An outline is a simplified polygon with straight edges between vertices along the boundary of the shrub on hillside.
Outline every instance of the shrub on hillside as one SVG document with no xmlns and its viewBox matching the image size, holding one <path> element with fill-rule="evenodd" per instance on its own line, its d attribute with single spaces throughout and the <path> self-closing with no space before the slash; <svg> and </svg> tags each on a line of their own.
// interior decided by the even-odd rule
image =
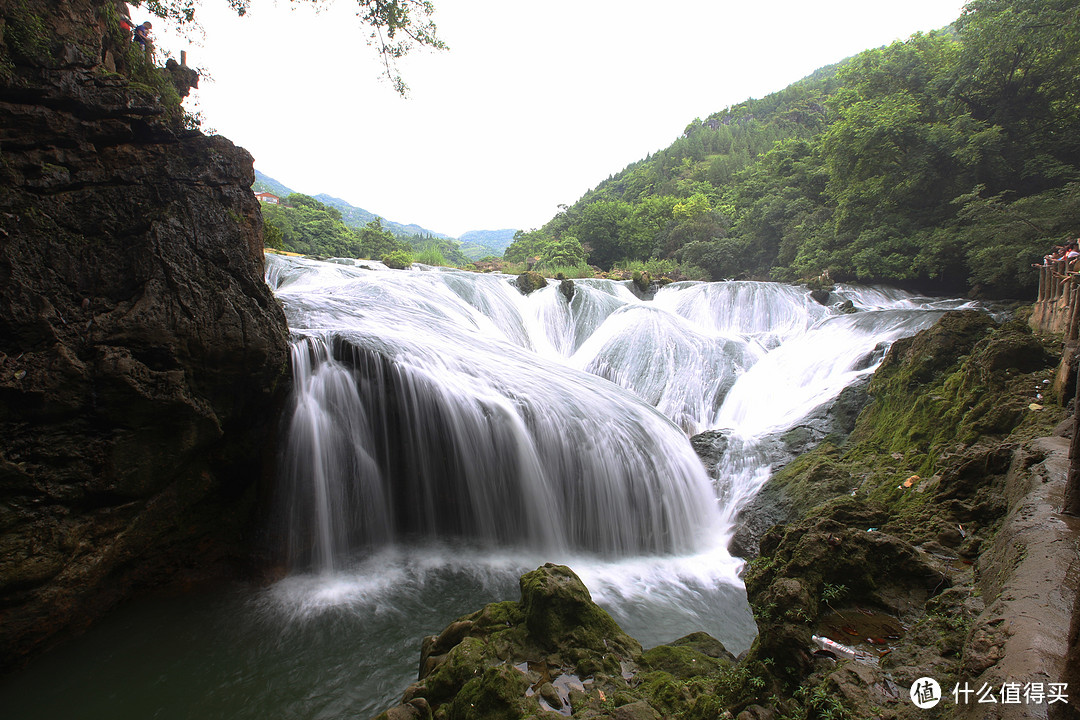
<svg viewBox="0 0 1080 720">
<path fill-rule="evenodd" d="M 393 269 L 406 269 L 412 266 L 413 260 L 410 254 L 404 251 L 398 250 L 383 255 L 379 260 L 386 266 Z"/>
</svg>

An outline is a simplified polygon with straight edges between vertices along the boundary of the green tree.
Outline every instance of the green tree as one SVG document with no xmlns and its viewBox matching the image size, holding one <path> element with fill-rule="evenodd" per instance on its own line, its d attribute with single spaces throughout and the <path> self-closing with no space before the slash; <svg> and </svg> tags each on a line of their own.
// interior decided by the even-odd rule
<svg viewBox="0 0 1080 720">
<path fill-rule="evenodd" d="M 609 269 L 615 262 L 625 260 L 645 260 L 650 256 L 652 248 L 652 237 L 636 215 L 633 206 L 624 200 L 596 202 L 585 206 L 569 230 L 578 238 L 587 251 L 590 263 Z"/>
<path fill-rule="evenodd" d="M 585 264 L 586 256 L 583 246 L 576 237 L 567 235 L 560 239 L 553 239 L 540 248 L 539 259 L 539 264 L 548 267 L 577 267 Z"/>
<path fill-rule="evenodd" d="M 280 250 L 285 250 L 284 244 L 283 234 L 280 228 L 272 222 L 266 222 L 264 218 L 263 229 L 264 247 Z"/>
<path fill-rule="evenodd" d="M 361 243 L 356 233 L 342 223 L 340 212 L 309 196 L 298 194 L 291 194 L 284 205 L 263 204 L 261 208 L 265 226 L 274 226 L 279 233 L 282 249 L 293 252 L 323 256 L 360 257 Z"/>
<path fill-rule="evenodd" d="M 533 229 L 527 232 L 520 230 L 515 232 L 513 241 L 504 252 L 503 259 L 508 262 L 515 263 L 523 263 L 532 257 L 538 257 L 544 247 L 552 241 L 551 235 L 546 232 Z"/>
<path fill-rule="evenodd" d="M 413 259 L 410 253 L 404 250 L 395 250 L 381 256 L 379 259 L 388 267 L 392 269 L 407 269 L 411 267 Z"/>
<path fill-rule="evenodd" d="M 410 244 L 398 239 L 389 231 L 383 228 L 379 217 L 367 223 L 363 228 L 354 231 L 358 239 L 359 249 L 359 257 L 376 259 L 390 253 L 398 252 L 410 254 L 412 248 Z"/>
<path fill-rule="evenodd" d="M 1073 0 L 974 0 L 967 4 L 956 25 L 964 46 L 955 68 L 951 96 L 959 101 L 976 121 L 1001 129 L 1007 141 L 1001 152 L 1010 172 L 1007 182 L 987 187 L 992 194 L 1009 187 L 1025 196 L 1076 178 L 1076 166 L 1080 160 L 1080 103 L 1077 80 L 1080 75 L 1080 6 Z"/>
</svg>

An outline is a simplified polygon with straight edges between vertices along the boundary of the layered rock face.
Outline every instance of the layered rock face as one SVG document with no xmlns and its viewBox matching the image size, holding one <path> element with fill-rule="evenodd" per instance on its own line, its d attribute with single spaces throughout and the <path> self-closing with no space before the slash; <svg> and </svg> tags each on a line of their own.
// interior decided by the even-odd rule
<svg viewBox="0 0 1080 720">
<path fill-rule="evenodd" d="M 153 83 L 155 70 L 144 64 L 141 77 L 123 62 L 132 58 L 116 30 L 117 3 L 98 0 L 43 1 L 0 2 L 0 359 L 0 665 L 9 665 L 62 630 L 81 627 L 139 587 L 193 568 L 198 575 L 241 547 L 257 480 L 265 473 L 287 366 L 287 329 L 284 316 L 264 282 L 260 212 L 250 189 L 253 179 L 252 156 L 226 140 L 185 129 L 170 82 Z"/>
</svg>

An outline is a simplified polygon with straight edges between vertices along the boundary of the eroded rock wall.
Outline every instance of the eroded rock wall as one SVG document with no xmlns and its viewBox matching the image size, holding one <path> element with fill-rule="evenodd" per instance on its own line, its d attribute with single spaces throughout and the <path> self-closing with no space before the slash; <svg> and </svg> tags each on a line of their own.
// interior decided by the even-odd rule
<svg viewBox="0 0 1080 720">
<path fill-rule="evenodd" d="M 250 189 L 253 179 L 252 156 L 227 140 L 185 128 L 176 93 L 147 66 L 116 74 L 126 51 L 115 33 L 116 3 L 93 0 L 50 2 L 0 2 L 0 329 L 0 663 L 10 665 L 63 630 L 84 626 L 137 587 L 185 573 L 206 574 L 232 555 L 240 557 L 256 482 L 265 472 L 288 368 L 285 318 L 264 282 L 260 212 Z"/>
</svg>

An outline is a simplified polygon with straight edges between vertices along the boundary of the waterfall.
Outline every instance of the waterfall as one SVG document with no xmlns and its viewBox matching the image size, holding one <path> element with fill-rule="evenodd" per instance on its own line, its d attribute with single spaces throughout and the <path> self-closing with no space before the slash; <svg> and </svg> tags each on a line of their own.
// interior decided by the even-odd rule
<svg viewBox="0 0 1080 720">
<path fill-rule="evenodd" d="M 418 639 L 491 602 L 517 598 L 519 576 L 548 561 L 570 565 L 624 630 L 649 647 L 704 630 L 737 654 L 749 649 L 757 630 L 739 574 L 743 563 L 726 549 L 741 511 L 782 463 L 827 432 L 831 405 L 844 388 L 867 381 L 892 341 L 916 332 L 961 303 L 879 288 L 838 286 L 822 306 L 804 288 L 759 282 L 672 283 L 643 301 L 626 281 L 576 280 L 571 295 L 554 284 L 522 297 L 509 276 L 433 268 L 393 272 L 378 262 L 268 256 L 266 273 L 292 329 L 293 391 L 283 419 L 276 527 L 290 572 L 265 588 L 243 585 L 130 604 L 59 652 L 6 679 L 5 716 L 187 717 L 194 701 L 203 717 L 371 717 L 400 701 L 402 690 L 416 679 Z M 709 430 L 699 443 L 713 447 L 707 474 L 687 436 Z"/>
<path fill-rule="evenodd" d="M 552 312 L 553 322 L 540 328 L 546 296 L 538 296 L 540 312 L 502 278 L 453 273 L 373 272 L 293 260 L 291 270 L 276 269 L 274 279 L 297 338 L 294 348 L 296 391 L 285 464 L 293 555 L 330 570 L 351 551 L 406 538 L 467 539 L 487 547 L 515 546 L 555 553 L 579 549 L 607 557 L 685 553 L 702 546 L 717 525 L 718 511 L 711 483 L 683 433 L 673 422 L 633 393 L 564 362 L 544 329 L 569 320 Z"/>
<path fill-rule="evenodd" d="M 401 543 L 462 541 L 484 553 L 509 552 L 592 556 L 608 595 L 627 592 L 604 568 L 646 557 L 669 563 L 707 555 L 729 583 L 738 584 L 726 547 L 740 508 L 761 488 L 777 458 L 769 441 L 836 397 L 845 387 L 872 373 L 888 343 L 928 325 L 959 302 L 935 301 L 892 290 L 838 286 L 828 307 L 813 301 L 804 288 L 761 282 L 673 283 L 643 302 L 624 281 L 578 280 L 569 299 L 554 284 L 523 297 L 507 276 L 438 269 L 390 272 L 377 263 L 326 262 L 270 255 L 266 275 L 286 311 L 294 337 L 294 397 L 283 470 L 291 555 L 299 565 L 334 571 L 349 561 Z M 728 433 L 727 449 L 714 477 L 707 476 L 687 437 L 710 428 Z M 859 312 L 844 316 L 836 307 L 849 300 Z M 684 562 L 675 574 L 693 573 Z"/>
</svg>

